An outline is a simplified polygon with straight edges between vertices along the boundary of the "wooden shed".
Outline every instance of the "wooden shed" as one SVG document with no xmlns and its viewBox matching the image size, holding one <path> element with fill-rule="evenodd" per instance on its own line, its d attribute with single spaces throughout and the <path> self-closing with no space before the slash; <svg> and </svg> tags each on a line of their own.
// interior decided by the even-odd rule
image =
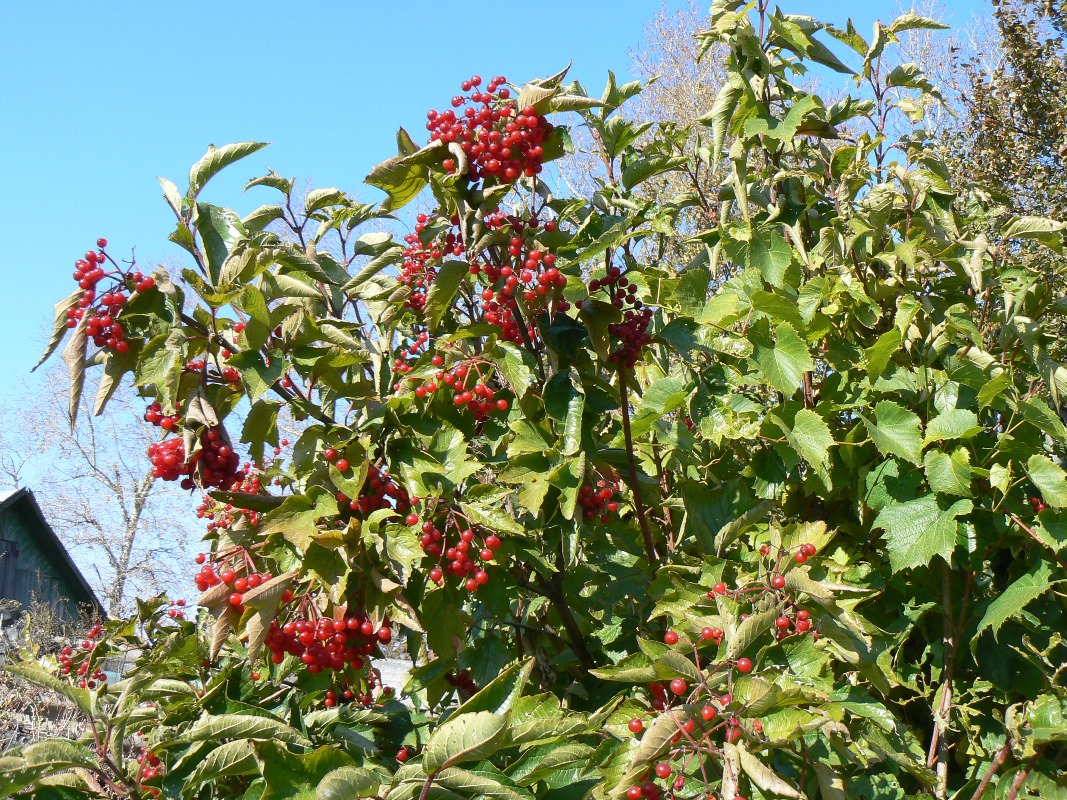
<svg viewBox="0 0 1067 800">
<path fill-rule="evenodd" d="M 72 622 L 76 621 L 79 609 L 88 605 L 99 614 L 103 613 L 102 605 L 45 517 L 32 492 L 25 487 L 8 493 L 0 493 L 0 598 L 18 601 L 25 609 L 33 599 L 51 604 L 61 616 Z"/>
</svg>

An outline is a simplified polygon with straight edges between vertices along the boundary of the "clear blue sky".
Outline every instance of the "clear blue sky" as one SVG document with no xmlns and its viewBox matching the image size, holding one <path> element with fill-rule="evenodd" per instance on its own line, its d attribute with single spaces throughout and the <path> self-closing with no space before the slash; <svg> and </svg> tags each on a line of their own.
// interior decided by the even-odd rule
<svg viewBox="0 0 1067 800">
<path fill-rule="evenodd" d="M 419 139 L 424 136 L 425 110 L 445 104 L 466 76 L 505 74 L 513 83 L 553 73 L 573 59 L 572 75 L 599 92 L 607 69 L 626 74 L 629 49 L 640 44 L 644 22 L 659 8 L 659 0 L 553 0 L 521 5 L 478 2 L 285 2 L 61 2 L 0 4 L 0 105 L 6 120 L 0 127 L 0 238 L 6 244 L 0 272 L 6 326 L 0 361 L 0 401 L 10 399 L 11 383 L 27 373 L 42 346 L 53 303 L 71 292 L 73 261 L 103 234 L 117 256 L 135 248 L 145 267 L 183 252 L 166 241 L 174 220 L 160 196 L 156 175 L 168 176 L 184 189 L 188 167 L 212 144 L 255 139 L 274 143 L 213 181 L 205 196 L 245 212 L 269 199 L 262 189 L 240 196 L 244 181 L 273 167 L 281 174 L 358 192 L 368 201 L 380 195 L 360 182 L 372 165 L 395 153 L 394 132 L 401 123 Z M 851 13 L 861 31 L 869 31 L 874 19 L 895 17 L 897 0 L 873 0 L 858 5 L 842 0 L 783 2 L 784 9 L 840 23 Z M 963 24 L 985 9 L 985 0 L 944 0 L 950 21 Z"/>
</svg>

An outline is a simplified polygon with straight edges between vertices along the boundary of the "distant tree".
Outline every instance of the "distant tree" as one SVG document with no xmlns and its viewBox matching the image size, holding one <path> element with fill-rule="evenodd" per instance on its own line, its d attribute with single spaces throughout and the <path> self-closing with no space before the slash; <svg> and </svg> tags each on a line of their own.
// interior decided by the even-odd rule
<svg viewBox="0 0 1067 800">
<path fill-rule="evenodd" d="M 86 576 L 113 616 L 128 612 L 134 596 L 150 596 L 164 590 L 173 593 L 186 582 L 187 566 L 179 563 L 196 545 L 195 517 L 189 512 L 188 493 L 171 484 L 154 481 L 144 452 L 154 439 L 154 429 L 146 423 L 128 425 L 128 418 L 142 419 L 143 412 L 130 392 L 119 390 L 107 411 L 95 418 L 85 399 L 72 430 L 70 411 L 61 399 L 68 389 L 63 374 L 53 371 L 45 374 L 41 387 L 26 391 L 21 402 L 4 409 L 5 424 L 0 432 L 0 488 L 31 487 L 48 520 L 62 540 L 88 568 Z M 114 423 L 121 416 L 122 426 Z"/>
<path fill-rule="evenodd" d="M 962 177 L 993 191 L 997 200 L 1013 213 L 1062 218 L 1067 210 L 1067 133 L 1067 52 L 1063 43 L 1067 24 L 1067 6 L 1062 2 L 1039 2 L 1035 0 L 992 0 L 995 25 L 995 56 L 974 54 L 963 61 L 965 120 L 955 140 L 956 166 Z"/>
</svg>

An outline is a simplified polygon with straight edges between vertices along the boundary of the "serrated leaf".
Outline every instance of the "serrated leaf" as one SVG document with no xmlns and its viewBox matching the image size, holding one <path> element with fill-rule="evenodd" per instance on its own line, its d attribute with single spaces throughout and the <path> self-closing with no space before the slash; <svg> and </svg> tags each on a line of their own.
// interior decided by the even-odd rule
<svg viewBox="0 0 1067 800">
<path fill-rule="evenodd" d="M 801 387 L 803 372 L 814 371 L 814 365 L 806 345 L 793 327 L 786 323 L 781 323 L 776 330 L 776 341 L 772 347 L 757 346 L 755 357 L 761 371 L 773 387 L 789 398 Z"/>
<path fill-rule="evenodd" d="M 964 448 L 959 448 L 948 454 L 937 450 L 930 450 L 925 454 L 923 462 L 927 481 L 934 492 L 965 497 L 970 497 L 972 493 L 970 486 L 973 472 L 970 462 L 970 453 Z"/>
<path fill-rule="evenodd" d="M 881 510 L 871 528 L 883 530 L 892 572 L 928 565 L 935 556 L 939 556 L 949 564 L 959 538 L 957 517 L 969 513 L 973 507 L 970 500 L 960 500 L 946 508 L 941 508 L 935 495 L 929 494 L 907 502 L 892 503 Z"/>
<path fill-rule="evenodd" d="M 917 465 L 922 462 L 921 451 L 922 441 L 919 430 L 920 420 L 916 414 L 891 401 L 883 400 L 877 404 L 874 411 L 876 418 L 873 422 L 863 415 L 859 415 L 879 451 L 887 455 L 897 455 Z"/>
<path fill-rule="evenodd" d="M 246 739 L 285 742 L 307 746 L 311 745 L 306 737 L 295 729 L 270 717 L 250 714 L 232 714 L 214 715 L 208 714 L 201 717 L 179 736 L 178 741 L 185 742 Z"/>
<path fill-rule="evenodd" d="M 975 653 L 980 635 L 987 629 L 992 629 L 994 640 L 998 640 L 999 631 L 1005 622 L 1018 614 L 1029 604 L 1050 589 L 1053 584 L 1062 581 L 1050 581 L 1052 572 L 1048 564 L 1042 561 L 1029 572 L 1020 577 L 1005 589 L 986 609 L 971 640 L 971 650 Z"/>
<path fill-rule="evenodd" d="M 1045 503 L 1054 508 L 1067 508 L 1067 475 L 1062 468 L 1043 455 L 1034 455 L 1027 460 L 1027 472 L 1035 487 L 1040 491 Z"/>
<path fill-rule="evenodd" d="M 957 439 L 965 439 L 973 437 L 983 430 L 976 414 L 972 411 L 965 409 L 952 409 L 941 413 L 928 423 L 923 443 L 924 447 L 935 441 Z"/>
<path fill-rule="evenodd" d="M 894 354 L 900 350 L 902 339 L 901 331 L 895 327 L 881 335 L 874 345 L 864 350 L 864 364 L 871 379 L 875 378 L 883 372 Z"/>
<path fill-rule="evenodd" d="M 183 796 L 193 796 L 202 783 L 233 775 L 251 775 L 259 772 L 250 740 L 238 740 L 221 744 L 207 753 L 185 780 Z"/>
<path fill-rule="evenodd" d="M 798 411 L 791 429 L 775 415 L 769 415 L 769 419 L 777 424 L 786 435 L 788 440 L 797 452 L 816 472 L 829 487 L 829 448 L 836 443 L 825 420 L 816 412 L 808 409 Z"/>
</svg>

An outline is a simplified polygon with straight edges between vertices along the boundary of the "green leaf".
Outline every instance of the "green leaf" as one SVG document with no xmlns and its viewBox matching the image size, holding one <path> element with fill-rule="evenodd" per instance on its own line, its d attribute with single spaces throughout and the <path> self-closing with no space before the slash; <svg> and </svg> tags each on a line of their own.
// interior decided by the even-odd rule
<svg viewBox="0 0 1067 800">
<path fill-rule="evenodd" d="M 735 745 L 741 767 L 752 782 L 765 794 L 790 798 L 804 798 L 803 794 L 784 780 L 774 771 L 760 760 L 757 756 L 749 751 L 745 745 L 744 740 L 738 740 Z"/>
<path fill-rule="evenodd" d="M 1046 693 L 1041 695 L 1033 701 L 1027 711 L 1026 717 L 1035 743 L 1040 744 L 1050 742 L 1067 740 L 1067 706 L 1062 698 L 1050 693 Z"/>
<path fill-rule="evenodd" d="M 971 482 L 973 471 L 970 464 L 970 453 L 963 447 L 954 450 L 951 454 L 932 449 L 926 453 L 923 461 L 926 477 L 931 489 L 935 492 L 965 497 L 972 497 Z"/>
<path fill-rule="evenodd" d="M 183 794 L 187 796 L 193 796 L 200 785 L 207 781 L 214 781 L 226 776 L 259 774 L 259 772 L 250 740 L 243 739 L 224 743 L 208 752 L 186 779 Z"/>
<path fill-rule="evenodd" d="M 829 486 L 829 448 L 836 443 L 827 424 L 819 414 L 809 409 L 803 409 L 797 412 L 792 430 L 773 413 L 767 417 L 782 429 L 790 443 L 801 457 L 811 466 L 825 483 Z"/>
<path fill-rule="evenodd" d="M 729 80 L 722 85 L 714 101 L 710 112 L 699 120 L 703 124 L 712 128 L 712 148 L 711 165 L 714 169 L 720 161 L 726 135 L 743 90 L 740 79 L 732 75 Z"/>
<path fill-rule="evenodd" d="M 468 797 L 479 798 L 490 798 L 494 800 L 532 800 L 532 795 L 516 786 L 501 773 L 497 773 L 490 765 L 480 766 L 472 769 L 450 768 L 444 769 L 435 776 L 434 783 Z"/>
<path fill-rule="evenodd" d="M 878 403 L 875 408 L 876 423 L 871 421 L 863 415 L 859 415 L 878 450 L 887 455 L 897 455 L 915 464 L 922 463 L 921 450 L 920 421 L 917 415 L 892 401 L 885 400 Z"/>
<path fill-rule="evenodd" d="M 893 328 L 880 336 L 874 345 L 864 350 L 864 364 L 871 379 L 878 377 L 885 369 L 893 355 L 900 350 L 902 339 L 901 330 Z"/>
<path fill-rule="evenodd" d="M 508 721 L 507 716 L 486 711 L 479 711 L 452 717 L 431 735 L 426 747 L 423 762 L 425 769 L 431 773 L 459 763 L 482 760 L 494 754 L 506 741 Z"/>
<path fill-rule="evenodd" d="M 202 716 L 177 739 L 182 742 L 243 739 L 268 740 L 310 746 L 308 739 L 298 731 L 283 723 L 269 717 L 247 714 L 233 714 L 213 715 L 207 714 Z"/>
<path fill-rule="evenodd" d="M 924 447 L 935 441 L 958 439 L 968 439 L 980 433 L 983 429 L 976 414 L 972 411 L 965 409 L 951 409 L 940 414 L 928 423 L 923 443 Z"/>
<path fill-rule="evenodd" d="M 445 144 L 439 140 L 415 153 L 407 156 L 390 158 L 374 167 L 364 181 L 369 184 L 385 191 L 389 198 L 381 204 L 382 211 L 396 211 L 414 199 L 429 182 L 429 174 L 428 165 L 439 161 L 444 158 Z"/>
<path fill-rule="evenodd" d="M 54 305 L 54 315 L 51 336 L 43 354 L 31 370 L 36 371 L 54 352 L 66 334 L 68 329 L 66 312 L 76 306 L 83 293 L 82 289 L 78 288 L 68 297 Z"/>
<path fill-rule="evenodd" d="M 1050 506 L 1057 509 L 1067 507 L 1067 475 L 1062 468 L 1051 461 L 1048 457 L 1041 455 L 1034 455 L 1027 460 L 1027 472 L 1032 482 L 1041 493 L 1045 503 Z"/>
<path fill-rule="evenodd" d="M 536 662 L 531 658 L 509 666 L 488 684 L 476 693 L 457 710 L 456 715 L 482 711 L 486 711 L 498 714 L 506 714 L 522 694 Z"/>
<path fill-rule="evenodd" d="M 209 145 L 207 152 L 191 167 L 189 177 L 189 188 L 185 199 L 193 200 L 211 178 L 227 166 L 267 146 L 270 143 L 256 142 L 242 142 L 229 144 L 217 149 L 214 145 Z"/>
<path fill-rule="evenodd" d="M 342 766 L 328 773 L 318 784 L 315 795 L 316 800 L 346 800 L 350 798 L 375 796 L 381 783 L 381 776 L 369 770 L 354 766 Z"/>
<path fill-rule="evenodd" d="M 789 398 L 801 387 L 803 373 L 815 369 L 807 347 L 794 328 L 785 322 L 777 327 L 775 344 L 771 347 L 757 346 L 755 357 L 761 371 L 773 387 Z"/>
<path fill-rule="evenodd" d="M 631 421 L 632 437 L 639 437 L 651 430 L 655 423 L 666 415 L 674 412 L 683 407 L 690 392 L 690 387 L 686 380 L 671 375 L 656 381 L 646 390 L 639 403 Z"/>
<path fill-rule="evenodd" d="M 88 342 L 86 327 L 91 315 L 85 314 L 75 328 L 73 334 L 63 351 L 62 358 L 67 367 L 68 379 L 70 388 L 68 412 L 72 430 L 76 421 L 84 388 L 86 361 L 86 353 Z"/>
<path fill-rule="evenodd" d="M 749 244 L 749 257 L 751 266 L 759 269 L 767 283 L 776 288 L 782 288 L 785 283 L 785 276 L 792 259 L 792 249 L 783 236 L 775 231 L 765 230 L 755 232 L 752 240 Z"/>
<path fill-rule="evenodd" d="M 1024 216 L 1020 217 L 1013 217 L 1006 221 L 1001 232 L 1003 237 L 1009 239 L 1031 239 L 1056 250 L 1061 248 L 1063 241 L 1063 233 L 1067 228 L 1067 222 L 1057 221 L 1045 218 L 1033 216 Z"/>
<path fill-rule="evenodd" d="M 89 690 L 77 688 L 66 681 L 33 663 L 28 662 L 6 663 L 0 668 L 25 680 L 32 684 L 56 693 L 70 700 L 86 715 L 90 714 L 91 703 Z"/>
<path fill-rule="evenodd" d="M 999 630 L 1006 621 L 1016 616 L 1030 603 L 1046 592 L 1056 582 L 1050 581 L 1051 570 L 1048 564 L 1042 560 L 1033 569 L 1016 580 L 988 605 L 979 623 L 974 636 L 971 640 L 971 651 L 975 652 L 980 635 L 991 627 L 995 641 L 998 639 Z"/>
<path fill-rule="evenodd" d="M 428 291 L 424 312 L 427 326 L 432 330 L 437 327 L 445 313 L 449 309 L 456 294 L 465 277 L 469 274 L 469 266 L 465 261 L 445 261 L 438 269 Z"/>
<path fill-rule="evenodd" d="M 944 509 L 940 506 L 935 495 L 931 494 L 907 502 L 891 503 L 879 513 L 872 528 L 883 530 L 892 572 L 928 565 L 935 556 L 939 556 L 949 564 L 960 537 L 956 518 L 970 512 L 973 507 L 970 500 L 960 500 Z"/>
<path fill-rule="evenodd" d="M 316 788 L 320 781 L 333 771 L 346 766 L 353 766 L 352 757 L 336 746 L 324 746 L 306 754 L 294 754 L 276 742 L 264 741 L 252 744 L 265 784 L 265 788 L 259 800 L 317 800 Z"/>
<path fill-rule="evenodd" d="M 549 417 L 562 425 L 557 427 L 560 438 L 560 447 L 563 455 L 570 456 L 576 454 L 581 447 L 582 427 L 585 403 L 585 394 L 579 378 L 572 368 L 555 374 L 545 387 L 544 392 L 545 407 Z"/>
</svg>

